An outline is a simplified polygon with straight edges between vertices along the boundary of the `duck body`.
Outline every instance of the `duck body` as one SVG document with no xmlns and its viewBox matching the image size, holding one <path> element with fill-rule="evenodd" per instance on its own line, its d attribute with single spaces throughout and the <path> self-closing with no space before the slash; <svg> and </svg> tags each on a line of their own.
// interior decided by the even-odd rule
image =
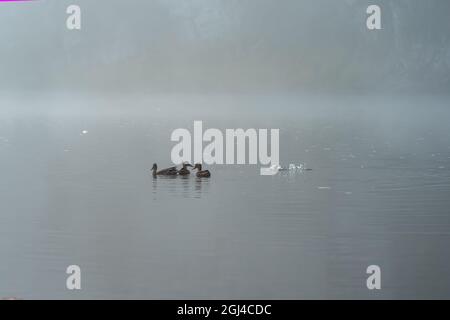
<svg viewBox="0 0 450 320">
<path fill-rule="evenodd" d="M 173 176 L 178 174 L 176 167 L 172 167 L 160 170 L 159 172 L 157 169 L 157 163 L 153 164 L 152 171 L 153 176 L 159 176 L 157 175 L 168 176 Z"/>
<path fill-rule="evenodd" d="M 198 163 L 194 166 L 193 170 L 197 169 L 198 170 L 196 174 L 196 176 L 201 178 L 202 177 L 208 178 L 212 175 L 211 174 L 209 170 L 202 170 L 202 165 Z"/>
<path fill-rule="evenodd" d="M 194 167 L 191 164 L 187 163 L 183 163 L 182 167 L 178 172 L 179 175 L 183 176 L 190 175 L 190 171 L 186 168 L 189 167 Z"/>
<path fill-rule="evenodd" d="M 196 174 L 197 177 L 204 177 L 209 178 L 211 175 L 209 170 L 201 170 L 203 171 L 198 171 Z"/>
</svg>

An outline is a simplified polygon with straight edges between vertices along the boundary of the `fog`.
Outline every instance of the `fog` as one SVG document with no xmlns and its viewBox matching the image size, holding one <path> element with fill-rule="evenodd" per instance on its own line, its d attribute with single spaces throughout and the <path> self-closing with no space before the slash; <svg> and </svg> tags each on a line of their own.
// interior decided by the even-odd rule
<svg viewBox="0 0 450 320">
<path fill-rule="evenodd" d="M 248 299 L 449 298 L 450 292 L 449 264 L 450 224 L 450 115 L 448 90 L 450 85 L 450 1 L 392 0 L 269 0 L 39 0 L 28 2 L 0 2 L 0 190 L 0 297 L 75 299 L 133 298 L 138 299 Z M 150 170 L 154 162 L 161 168 L 172 167 L 171 151 L 176 143 L 169 138 L 176 128 L 192 129 L 195 120 L 202 120 L 206 129 L 280 129 L 280 165 L 311 170 L 283 170 L 273 177 L 260 176 L 259 165 L 206 165 L 212 178 L 203 179 L 195 177 L 153 178 Z M 75 264 L 83 268 L 82 290 L 66 290 L 66 267 Z M 367 290 L 367 266 L 375 264 L 382 268 L 383 290 Z M 66 29 L 66 8 L 73 3 L 81 7 L 81 31 Z M 381 30 L 371 31 L 365 27 L 369 3 L 381 6 Z"/>
<path fill-rule="evenodd" d="M 446 93 L 450 83 L 450 2 L 443 0 L 426 1 L 412 0 L 386 1 L 282 0 L 203 0 L 181 1 L 176 0 L 126 1 L 51 1 L 39 0 L 34 2 L 0 3 L 0 89 L 2 95 L 15 94 L 24 95 L 28 92 L 115 93 L 173 94 L 178 93 L 281 93 L 285 92 L 338 93 Z M 66 6 L 77 3 L 82 9 L 82 28 L 79 32 L 66 29 Z M 371 31 L 366 28 L 366 9 L 369 4 L 379 4 L 382 11 L 382 30 Z"/>
</svg>

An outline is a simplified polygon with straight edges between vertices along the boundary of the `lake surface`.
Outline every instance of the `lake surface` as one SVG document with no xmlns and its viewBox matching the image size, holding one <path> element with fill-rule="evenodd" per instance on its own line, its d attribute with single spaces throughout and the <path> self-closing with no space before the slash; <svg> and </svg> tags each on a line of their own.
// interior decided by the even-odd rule
<svg viewBox="0 0 450 320">
<path fill-rule="evenodd" d="M 377 98 L 340 96 L 325 98 L 293 96 L 179 97 L 164 98 L 119 97 L 115 99 L 90 98 L 75 100 L 62 97 L 2 99 L 0 108 L 0 297 L 75 299 L 126 298 L 300 299 L 397 298 L 450 298 L 449 256 L 450 234 L 450 98 L 415 97 L 407 98 L 395 97 Z M 212 173 L 211 179 L 183 178 L 151 178 L 150 169 L 154 161 L 161 167 L 170 166 L 171 134 L 175 128 L 193 129 L 193 120 L 202 120 L 205 128 L 280 128 L 280 159 L 282 165 L 303 164 L 313 171 L 285 171 L 271 177 L 259 175 L 259 165 L 217 165 L 207 167 Z M 66 267 L 75 264 L 82 269 L 82 291 L 66 290 Z M 374 263 L 382 268 L 382 289 L 370 291 L 366 286 L 366 268 Z"/>
</svg>

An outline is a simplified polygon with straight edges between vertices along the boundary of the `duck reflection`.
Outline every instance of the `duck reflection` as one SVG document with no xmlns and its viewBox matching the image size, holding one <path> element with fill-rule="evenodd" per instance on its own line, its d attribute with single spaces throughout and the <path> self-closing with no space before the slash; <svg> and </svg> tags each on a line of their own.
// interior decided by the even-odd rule
<svg viewBox="0 0 450 320">
<path fill-rule="evenodd" d="M 211 179 L 207 179 L 185 175 L 171 176 L 152 176 L 152 194 L 154 195 L 154 199 L 159 199 L 165 197 L 173 199 L 173 197 L 180 198 L 192 198 L 197 199 L 202 197 L 209 190 L 210 180 Z"/>
</svg>

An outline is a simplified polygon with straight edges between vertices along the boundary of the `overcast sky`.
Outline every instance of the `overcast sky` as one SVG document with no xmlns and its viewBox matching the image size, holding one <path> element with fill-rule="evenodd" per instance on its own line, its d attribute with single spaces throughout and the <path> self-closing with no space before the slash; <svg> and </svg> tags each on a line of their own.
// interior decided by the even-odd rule
<svg viewBox="0 0 450 320">
<path fill-rule="evenodd" d="M 0 3 L 0 89 L 4 94 L 23 91 L 68 92 L 115 92 L 164 93 L 291 92 L 401 92 L 446 93 L 450 87 L 450 1 L 444 0 L 375 0 L 369 1 L 339 0 L 128 0 L 40 0 L 26 3 Z M 82 31 L 70 31 L 66 29 L 66 7 L 70 4 L 79 4 L 82 10 Z M 382 9 L 382 31 L 370 31 L 366 29 L 366 9 L 369 4 L 379 4 Z"/>
</svg>

